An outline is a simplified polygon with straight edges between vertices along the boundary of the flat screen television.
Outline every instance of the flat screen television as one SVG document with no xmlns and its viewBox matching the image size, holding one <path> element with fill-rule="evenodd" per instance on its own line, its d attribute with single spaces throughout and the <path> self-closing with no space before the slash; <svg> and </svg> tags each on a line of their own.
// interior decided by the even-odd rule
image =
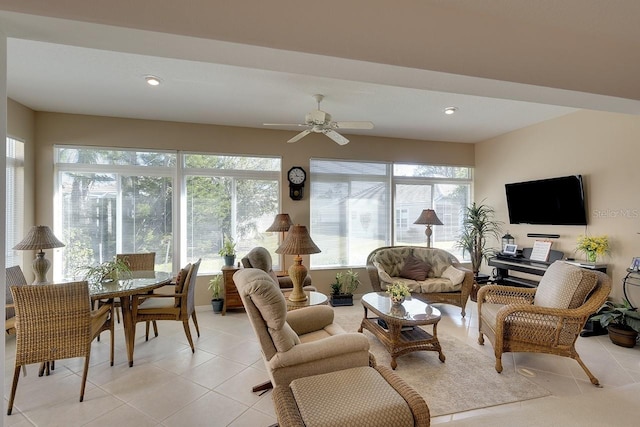
<svg viewBox="0 0 640 427">
<path fill-rule="evenodd" d="M 575 225 L 587 225 L 583 180 L 581 175 L 572 175 L 570 176 L 531 181 L 505 184 L 507 204 L 511 224 Z"/>
</svg>

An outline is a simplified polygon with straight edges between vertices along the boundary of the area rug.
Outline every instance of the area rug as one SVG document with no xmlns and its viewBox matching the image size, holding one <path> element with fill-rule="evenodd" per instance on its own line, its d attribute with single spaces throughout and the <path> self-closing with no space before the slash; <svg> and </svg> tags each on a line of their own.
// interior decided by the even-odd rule
<svg viewBox="0 0 640 427">
<path fill-rule="evenodd" d="M 420 351 L 407 354 L 396 359 L 398 365 L 395 371 L 400 377 L 414 388 L 427 402 L 432 417 L 542 397 L 550 395 L 550 392 L 515 372 L 506 369 L 499 375 L 494 368 L 494 360 L 455 338 L 447 336 L 439 331 L 438 337 L 446 359 L 445 364 L 439 361 L 437 352 L 429 351 Z M 362 319 L 362 314 L 343 313 L 336 309 L 334 321 L 350 332 L 356 332 Z M 365 330 L 364 334 L 368 337 L 371 344 L 371 351 L 374 355 L 378 364 L 390 366 L 391 357 L 382 344 L 372 334 Z M 429 332 L 431 327 L 425 327 Z"/>
</svg>

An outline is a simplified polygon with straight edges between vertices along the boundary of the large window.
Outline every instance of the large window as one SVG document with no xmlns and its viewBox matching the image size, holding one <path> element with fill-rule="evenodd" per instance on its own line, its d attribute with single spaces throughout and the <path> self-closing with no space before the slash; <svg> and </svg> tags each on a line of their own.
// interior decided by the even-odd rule
<svg viewBox="0 0 640 427">
<path fill-rule="evenodd" d="M 95 264 L 112 259 L 117 253 L 156 252 L 156 270 L 175 271 L 181 265 L 202 257 L 201 273 L 219 272 L 223 262 L 218 253 L 224 234 L 233 237 L 238 243 L 239 257 L 254 246 L 261 245 L 274 252 L 277 246 L 277 234 L 264 232 L 278 211 L 280 168 L 280 159 L 171 152 L 159 152 L 58 146 L 56 150 L 57 182 L 55 232 L 66 245 L 54 266 L 58 266 L 54 273 L 55 278 L 72 278 L 78 267 Z"/>
<path fill-rule="evenodd" d="M 186 227 L 185 246 L 188 259 L 202 258 L 201 272 L 219 271 L 224 263 L 218 252 L 222 246 L 224 235 L 232 237 L 237 244 L 236 248 L 238 257 L 243 256 L 255 246 L 263 246 L 273 254 L 278 246 L 278 234 L 265 232 L 278 212 L 279 202 L 279 185 L 281 162 L 279 158 L 230 156 L 195 154 L 184 154 L 185 167 L 183 173 L 186 179 L 186 204 L 185 221 Z M 281 266 L 273 265 L 276 270 Z"/>
<path fill-rule="evenodd" d="M 369 252 L 376 248 L 386 245 L 390 241 L 391 197 L 391 164 L 381 163 L 322 160 L 312 159 L 311 164 L 311 230 L 314 241 L 322 252 L 311 257 L 312 267 L 324 267 L 364 265 Z"/>
<path fill-rule="evenodd" d="M 436 166 L 403 164 L 394 164 L 393 170 L 394 194 L 394 205 L 396 216 L 395 227 L 393 232 L 395 245 L 422 245 L 426 242 L 425 230 L 426 226 L 413 223 L 424 209 L 434 209 L 443 225 L 432 226 L 432 246 L 443 249 L 455 254 L 462 260 L 464 256 L 456 245 L 461 230 L 462 214 L 471 201 L 471 168 L 463 167 Z"/>
<path fill-rule="evenodd" d="M 23 238 L 24 228 L 24 224 L 23 220 L 24 212 L 24 142 L 8 137 L 6 141 L 6 219 L 5 238 L 6 250 L 5 265 L 8 267 L 20 264 L 21 259 L 18 251 L 11 249 Z"/>
<path fill-rule="evenodd" d="M 174 177 L 176 166 L 176 153 L 69 147 L 56 147 L 57 187 L 55 217 L 55 233 L 66 245 L 59 255 L 61 262 L 55 262 L 54 278 L 74 277 L 78 267 L 92 265 L 113 259 L 117 253 L 156 252 L 156 270 L 173 271 L 173 207 Z"/>
<path fill-rule="evenodd" d="M 472 177 L 470 168 L 405 164 L 380 163 L 311 159 L 311 228 L 313 239 L 323 252 L 312 256 L 311 263 L 314 268 L 364 265 L 368 254 L 377 247 L 388 245 L 425 245 L 425 225 L 412 224 L 424 209 L 434 209 L 444 225 L 433 227 L 432 246 L 448 250 L 462 258 L 462 254 L 455 244 L 460 231 L 462 209 L 470 204 Z"/>
</svg>

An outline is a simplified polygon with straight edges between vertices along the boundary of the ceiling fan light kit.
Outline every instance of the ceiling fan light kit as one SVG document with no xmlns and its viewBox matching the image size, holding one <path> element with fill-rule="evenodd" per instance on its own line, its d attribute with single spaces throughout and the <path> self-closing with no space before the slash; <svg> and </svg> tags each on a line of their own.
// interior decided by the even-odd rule
<svg viewBox="0 0 640 427">
<path fill-rule="evenodd" d="M 318 106 L 317 110 L 311 112 L 305 115 L 305 124 L 279 124 L 265 123 L 264 126 L 289 126 L 306 127 L 307 129 L 299 133 L 287 141 L 289 143 L 294 143 L 311 133 L 322 133 L 340 145 L 344 145 L 348 143 L 348 139 L 336 131 L 336 129 L 373 129 L 374 125 L 369 121 L 332 121 L 332 117 L 329 113 L 325 112 L 320 109 L 320 104 L 325 95 L 317 94 L 313 96 L 316 101 Z"/>
</svg>

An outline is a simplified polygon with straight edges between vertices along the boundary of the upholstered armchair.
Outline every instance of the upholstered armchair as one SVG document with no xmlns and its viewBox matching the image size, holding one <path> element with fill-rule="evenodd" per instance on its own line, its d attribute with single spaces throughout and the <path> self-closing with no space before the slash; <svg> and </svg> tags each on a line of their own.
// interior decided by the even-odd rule
<svg viewBox="0 0 640 427">
<path fill-rule="evenodd" d="M 233 278 L 242 300 L 252 326 L 259 341 L 266 366 L 273 386 L 281 385 L 288 386 L 293 379 L 361 366 L 369 366 L 369 341 L 364 335 L 357 333 L 347 333 L 338 325 L 333 322 L 333 309 L 328 306 L 311 306 L 288 312 L 284 296 L 276 282 L 263 270 L 252 268 L 237 270 Z"/>
<path fill-rule="evenodd" d="M 599 382 L 581 360 L 575 348 L 575 343 L 589 316 L 596 311 L 606 300 L 611 289 L 611 282 L 608 276 L 602 272 L 588 270 L 557 260 L 546 271 L 537 288 L 524 288 L 496 285 L 485 285 L 478 291 L 479 343 L 484 344 L 485 335 L 493 346 L 496 359 L 495 368 L 498 373 L 502 371 L 501 355 L 505 352 L 530 352 L 552 354 L 571 358 L 577 361 L 590 379 L 591 383 L 597 386 Z"/>
<path fill-rule="evenodd" d="M 293 284 L 291 278 L 288 276 L 278 277 L 272 269 L 272 259 L 268 250 L 263 247 L 255 247 L 250 251 L 240 260 L 245 268 L 256 268 L 264 271 L 270 275 L 276 283 L 278 283 L 280 288 L 284 291 L 293 289 Z M 311 285 L 311 278 L 308 274 L 303 283 L 304 290 L 309 291 L 316 291 L 316 288 Z"/>
</svg>

